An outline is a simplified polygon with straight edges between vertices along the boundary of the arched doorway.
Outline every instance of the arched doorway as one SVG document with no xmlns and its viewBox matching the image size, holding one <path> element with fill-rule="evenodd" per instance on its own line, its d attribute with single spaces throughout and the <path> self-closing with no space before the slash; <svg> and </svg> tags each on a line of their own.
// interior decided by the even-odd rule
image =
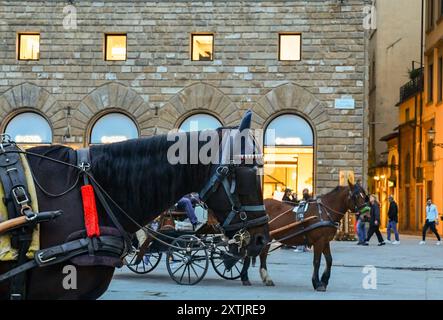
<svg viewBox="0 0 443 320">
<path fill-rule="evenodd" d="M 314 186 L 314 133 L 312 128 L 308 122 L 303 118 L 294 114 L 283 114 L 275 118 L 267 125 L 265 133 L 264 149 L 265 159 L 264 182 L 263 190 L 264 194 L 264 198 L 273 198 L 281 200 L 284 190 L 289 187 L 299 200 L 302 194 L 302 189 L 308 188 L 312 194 Z"/>
</svg>

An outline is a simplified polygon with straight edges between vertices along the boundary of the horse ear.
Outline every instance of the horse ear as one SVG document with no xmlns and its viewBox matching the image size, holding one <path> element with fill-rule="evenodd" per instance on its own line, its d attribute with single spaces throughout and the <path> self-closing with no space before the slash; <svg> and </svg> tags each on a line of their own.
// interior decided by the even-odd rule
<svg viewBox="0 0 443 320">
<path fill-rule="evenodd" d="M 246 129 L 250 129 L 251 126 L 252 112 L 251 110 L 247 110 L 242 119 L 240 124 L 239 129 L 240 132 Z"/>
</svg>

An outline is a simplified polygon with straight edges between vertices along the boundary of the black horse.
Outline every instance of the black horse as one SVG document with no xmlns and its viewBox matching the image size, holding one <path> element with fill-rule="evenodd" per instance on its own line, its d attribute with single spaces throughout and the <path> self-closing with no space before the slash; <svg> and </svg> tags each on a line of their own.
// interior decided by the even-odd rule
<svg viewBox="0 0 443 320">
<path fill-rule="evenodd" d="M 139 225 L 145 225 L 154 219 L 183 195 L 202 189 L 220 166 L 218 163 L 172 164 L 168 161 L 168 150 L 175 142 L 169 140 L 165 134 L 148 138 L 142 138 L 106 145 L 90 146 L 91 167 L 90 171 L 98 182 L 111 197 L 136 223 L 132 222 L 119 210 L 114 211 L 118 220 L 128 233 L 133 233 L 139 229 Z M 40 211 L 63 210 L 63 215 L 55 220 L 41 224 L 40 239 L 42 249 L 63 243 L 72 234 L 85 229 L 80 188 L 79 170 L 32 155 L 27 155 L 36 182 L 38 182 L 37 194 Z M 27 299 L 97 299 L 106 291 L 113 275 L 114 268 L 101 266 L 77 266 L 77 290 L 67 290 L 63 289 L 63 279 L 67 276 L 63 271 L 64 266 L 73 264 L 69 261 L 63 263 L 30 270 L 27 274 Z M 242 205 L 259 207 L 263 205 L 260 180 L 257 176 L 257 162 L 232 165 L 236 182 L 237 196 Z M 214 212 L 218 221 L 222 224 L 233 209 L 224 187 L 213 188 L 207 200 L 207 204 Z M 259 225 L 252 225 L 249 229 L 251 240 L 246 248 L 249 256 L 257 256 L 269 239 L 267 223 Z M 77 164 L 77 154 L 75 150 L 62 146 L 47 146 L 29 149 L 35 153 L 73 164 Z M 114 226 L 101 204 L 97 201 L 100 226 Z M 9 282 L 5 281 L 0 283 L 0 299 L 9 299 Z M 265 210 L 246 213 L 249 219 L 266 216 Z M 0 274 L 11 269 L 12 264 L 8 262 L 0 262 Z M 240 128 L 247 129 L 250 125 L 250 119 L 244 118 Z M 241 223 L 241 217 L 235 216 L 232 223 Z M 205 141 L 198 141 L 198 151 L 205 145 Z M 76 186 L 64 195 L 56 194 L 65 190 L 69 190 L 71 186 Z M 223 131 L 219 128 L 215 133 L 220 137 Z M 188 147 L 187 157 L 189 161 L 190 152 Z M 189 138 L 190 133 L 184 133 L 185 137 Z"/>
</svg>

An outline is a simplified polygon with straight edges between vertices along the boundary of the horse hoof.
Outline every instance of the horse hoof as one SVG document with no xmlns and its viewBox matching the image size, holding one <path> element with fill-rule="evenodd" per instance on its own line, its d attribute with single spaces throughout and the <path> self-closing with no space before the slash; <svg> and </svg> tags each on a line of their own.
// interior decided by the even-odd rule
<svg viewBox="0 0 443 320">
<path fill-rule="evenodd" d="M 251 282 L 248 280 L 244 281 L 242 281 L 243 286 L 251 286 Z"/>
<path fill-rule="evenodd" d="M 274 282 L 271 280 L 267 280 L 266 282 L 265 280 L 265 285 L 268 286 L 275 286 Z"/>
<path fill-rule="evenodd" d="M 316 291 L 321 292 L 325 292 L 326 290 L 326 286 L 323 284 L 319 285 L 316 289 Z"/>
</svg>

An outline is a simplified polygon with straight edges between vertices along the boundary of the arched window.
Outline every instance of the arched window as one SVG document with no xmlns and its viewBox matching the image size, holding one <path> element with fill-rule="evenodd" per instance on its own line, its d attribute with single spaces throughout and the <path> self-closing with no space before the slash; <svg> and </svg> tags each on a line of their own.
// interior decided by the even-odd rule
<svg viewBox="0 0 443 320">
<path fill-rule="evenodd" d="M 292 194 L 300 201 L 303 189 L 308 189 L 311 194 L 313 193 L 314 183 L 314 134 L 312 128 L 306 120 L 299 116 L 291 114 L 284 114 L 273 119 L 266 128 L 264 140 L 265 144 L 264 152 L 265 156 L 264 185 L 263 184 L 264 198 L 273 198 L 281 201 L 285 190 L 290 189 Z"/>
<path fill-rule="evenodd" d="M 14 142 L 25 144 L 48 144 L 52 143 L 52 130 L 47 120 L 42 116 L 37 113 L 33 112 L 24 112 L 17 115 L 10 120 L 5 129 L 5 133 L 9 135 Z"/>
<path fill-rule="evenodd" d="M 208 114 L 201 113 L 199 114 L 195 114 L 190 116 L 183 121 L 179 128 L 182 131 L 188 132 L 191 131 L 214 130 L 222 126 L 222 123 L 218 119 L 213 116 Z"/>
<path fill-rule="evenodd" d="M 127 116 L 121 113 L 108 113 L 97 120 L 93 126 L 91 133 L 90 142 L 92 144 L 97 144 L 110 143 L 128 140 L 138 138 L 138 130 L 136 124 Z"/>
<path fill-rule="evenodd" d="M 270 122 L 266 129 L 265 140 L 265 145 L 268 146 L 284 146 L 282 145 L 291 146 L 313 146 L 314 142 L 312 129 L 308 122 L 300 116 L 287 114 L 288 115 L 283 115 L 276 118 Z"/>
</svg>

